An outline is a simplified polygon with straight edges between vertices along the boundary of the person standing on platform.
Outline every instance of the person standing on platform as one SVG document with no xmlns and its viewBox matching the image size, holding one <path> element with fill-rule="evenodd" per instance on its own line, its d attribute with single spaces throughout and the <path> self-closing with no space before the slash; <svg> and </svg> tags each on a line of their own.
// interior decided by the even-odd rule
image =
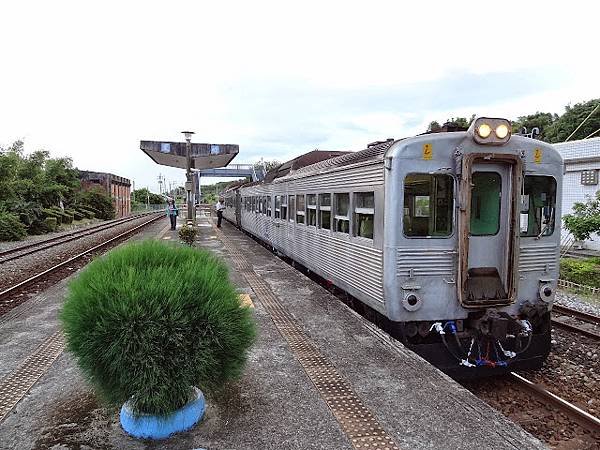
<svg viewBox="0 0 600 450">
<path fill-rule="evenodd" d="M 216 203 L 215 207 L 217 214 L 217 227 L 220 228 L 221 226 L 223 214 L 223 210 L 225 209 L 224 199 L 219 197 L 219 201 Z"/>
<path fill-rule="evenodd" d="M 171 226 L 171 230 L 175 230 L 176 229 L 176 225 L 178 213 L 178 208 L 176 207 L 175 200 L 170 200 L 169 199 L 168 204 L 166 211 L 168 218 L 169 216 Z"/>
</svg>

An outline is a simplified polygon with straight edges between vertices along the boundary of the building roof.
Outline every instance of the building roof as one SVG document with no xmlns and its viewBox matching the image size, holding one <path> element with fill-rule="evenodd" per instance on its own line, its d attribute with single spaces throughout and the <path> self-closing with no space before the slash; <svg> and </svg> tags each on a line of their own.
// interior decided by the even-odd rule
<svg viewBox="0 0 600 450">
<path fill-rule="evenodd" d="M 561 155 L 565 161 L 565 163 L 571 163 L 584 162 L 597 159 L 600 160 L 600 137 L 573 141 L 561 143 L 553 144 L 555 148 Z"/>
</svg>

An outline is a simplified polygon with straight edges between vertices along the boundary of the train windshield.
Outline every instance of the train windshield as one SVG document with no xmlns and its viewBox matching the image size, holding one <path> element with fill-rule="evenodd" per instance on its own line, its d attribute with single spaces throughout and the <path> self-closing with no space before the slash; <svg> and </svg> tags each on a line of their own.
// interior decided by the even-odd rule
<svg viewBox="0 0 600 450">
<path fill-rule="evenodd" d="M 534 237 L 549 236 L 553 234 L 555 223 L 556 189 L 556 181 L 553 177 L 547 176 L 525 176 L 524 184 L 521 198 L 520 235 L 523 237 Z"/>
<path fill-rule="evenodd" d="M 404 182 L 404 197 L 403 230 L 406 237 L 446 237 L 452 235 L 453 213 L 453 178 L 448 175 L 414 174 L 408 174 Z"/>
</svg>

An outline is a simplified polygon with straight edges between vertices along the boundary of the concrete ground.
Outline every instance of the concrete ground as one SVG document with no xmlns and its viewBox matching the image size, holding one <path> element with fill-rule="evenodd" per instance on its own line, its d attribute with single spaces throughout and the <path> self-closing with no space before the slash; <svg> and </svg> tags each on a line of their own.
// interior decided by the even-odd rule
<svg viewBox="0 0 600 450">
<path fill-rule="evenodd" d="M 118 409 L 101 405 L 83 379 L 69 354 L 63 353 L 24 398 L 0 424 L 0 449 L 221 449 L 349 449 L 353 447 L 332 413 L 242 274 L 232 268 L 229 275 L 241 292 L 251 294 L 260 336 L 250 354 L 246 371 L 240 380 L 228 386 L 219 398 L 209 398 L 205 419 L 192 430 L 163 441 L 151 442 L 132 439 L 123 432 L 118 423 Z M 453 449 L 478 447 L 484 449 L 544 449 L 542 444 L 415 355 L 400 346 L 387 345 L 371 331 L 369 326 L 326 291 L 226 223 L 223 238 L 241 250 L 251 264 L 252 270 L 262 278 L 324 356 L 351 385 L 355 392 L 401 449 Z M 46 338 L 58 328 L 57 315 L 64 295 L 66 280 L 22 305 L 0 324 L 0 378 L 9 373 Z M 206 218 L 200 221 L 200 245 L 219 254 L 229 261 L 230 255 Z M 176 240 L 177 236 L 164 223 L 147 230 L 143 237 L 154 236 L 162 240 Z"/>
</svg>

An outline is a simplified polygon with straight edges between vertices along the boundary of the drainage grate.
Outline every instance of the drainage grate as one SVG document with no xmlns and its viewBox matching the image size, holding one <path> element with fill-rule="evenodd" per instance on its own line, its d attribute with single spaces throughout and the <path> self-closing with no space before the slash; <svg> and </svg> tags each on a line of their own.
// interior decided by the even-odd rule
<svg viewBox="0 0 600 450">
<path fill-rule="evenodd" d="M 65 345 L 62 333 L 58 331 L 43 342 L 16 370 L 9 374 L 0 381 L 0 423 L 5 417 L 17 404 L 26 394 L 37 381 L 49 368 L 55 360 L 62 352 Z"/>
<path fill-rule="evenodd" d="M 353 390 L 350 384 L 327 359 L 302 329 L 300 324 L 285 308 L 266 282 L 253 271 L 244 254 L 234 245 L 230 239 L 223 239 L 224 233 L 215 227 L 217 234 L 232 258 L 233 264 L 242 274 L 271 317 L 280 333 L 285 339 L 298 360 L 339 423 L 343 431 L 349 438 L 354 448 L 359 449 L 398 450 L 398 447 Z"/>
</svg>

